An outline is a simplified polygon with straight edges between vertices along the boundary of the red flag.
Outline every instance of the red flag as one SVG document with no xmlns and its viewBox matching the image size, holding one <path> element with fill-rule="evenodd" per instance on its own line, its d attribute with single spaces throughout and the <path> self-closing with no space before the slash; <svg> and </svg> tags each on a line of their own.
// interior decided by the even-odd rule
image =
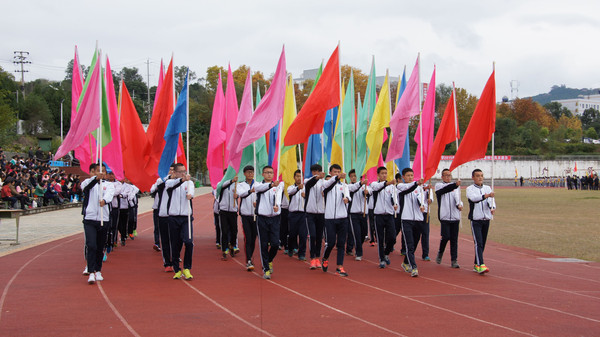
<svg viewBox="0 0 600 337">
<path fill-rule="evenodd" d="M 125 176 L 136 186 L 143 192 L 148 191 L 157 178 L 158 174 L 149 175 L 140 164 L 146 162 L 146 157 L 144 154 L 144 150 L 147 145 L 146 133 L 145 132 L 133 103 L 124 82 L 123 81 L 121 95 L 121 108 L 120 123 L 121 145 L 123 160 L 123 167 Z"/>
<path fill-rule="evenodd" d="M 453 90 L 446 107 L 441 123 L 430 151 L 426 167 L 425 168 L 425 175 L 424 180 L 426 181 L 430 179 L 435 173 L 439 164 L 442 155 L 445 149 L 446 145 L 461 137 L 458 128 L 457 119 L 456 121 L 454 98 L 455 94 Z"/>
<path fill-rule="evenodd" d="M 450 167 L 451 172 L 455 168 L 463 164 L 473 160 L 479 159 L 484 157 L 489 143 L 495 130 L 496 110 L 495 71 L 493 71 L 484 89 L 473 114 L 462 141 L 457 151 Z"/>
<path fill-rule="evenodd" d="M 174 110 L 173 60 L 171 59 L 162 87 L 158 95 L 158 100 L 156 104 L 156 108 L 150 121 L 146 135 L 148 142 L 146 149 L 147 160 L 145 166 L 146 171 L 152 175 L 157 174 L 158 170 L 158 166 L 165 144 L 164 135 L 171 116 Z"/>
<path fill-rule="evenodd" d="M 340 71 L 338 46 L 330 57 L 322 74 L 313 91 L 290 126 L 284 140 L 284 145 L 289 146 L 306 142 L 311 134 L 320 134 L 323 130 L 326 111 L 340 105 Z"/>
</svg>

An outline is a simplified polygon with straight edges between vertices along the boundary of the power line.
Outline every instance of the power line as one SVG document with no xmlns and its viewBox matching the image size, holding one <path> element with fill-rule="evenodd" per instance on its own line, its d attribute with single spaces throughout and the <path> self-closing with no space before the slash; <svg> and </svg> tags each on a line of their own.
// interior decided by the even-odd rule
<svg viewBox="0 0 600 337">
<path fill-rule="evenodd" d="M 26 59 L 29 57 L 29 52 L 25 51 L 14 51 L 13 62 L 15 64 L 20 64 L 20 70 L 15 70 L 15 72 L 20 72 L 21 74 L 21 83 L 20 88 L 23 93 L 23 97 L 24 95 L 24 73 L 29 71 L 28 70 L 24 70 L 24 64 L 30 64 L 32 63 Z M 17 96 L 17 104 L 18 102 L 18 94 Z"/>
</svg>

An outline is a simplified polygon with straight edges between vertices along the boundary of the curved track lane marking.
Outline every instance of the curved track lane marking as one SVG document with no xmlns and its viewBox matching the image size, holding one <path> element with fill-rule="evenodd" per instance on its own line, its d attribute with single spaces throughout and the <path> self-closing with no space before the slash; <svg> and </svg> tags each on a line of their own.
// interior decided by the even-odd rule
<svg viewBox="0 0 600 337">
<path fill-rule="evenodd" d="M 560 292 L 564 292 L 569 294 L 572 295 L 577 295 L 597 300 L 600 300 L 600 298 L 583 294 L 577 291 L 566 290 L 558 288 L 543 285 L 526 281 L 516 279 L 507 277 L 504 277 L 496 275 L 489 275 L 488 273 L 487 277 L 503 279 L 504 280 L 520 283 L 526 284 L 539 287 L 548 289 Z"/>
<path fill-rule="evenodd" d="M 472 291 L 478 293 L 487 295 L 525 305 L 558 313 L 598 323 L 600 323 L 600 320 L 595 319 L 580 315 L 567 312 L 557 309 L 543 306 L 532 303 L 519 300 L 483 291 L 440 280 L 432 278 L 420 276 L 418 277 L 420 278 L 444 284 Z M 387 267 L 387 268 L 405 273 L 404 270 L 398 269 L 391 267 Z M 378 265 L 375 261 L 365 260 L 371 263 Z"/>
<path fill-rule="evenodd" d="M 67 241 L 63 242 L 48 249 L 40 253 L 21 266 L 9 281 L 6 285 L 0 298 L 0 321 L 1 321 L 4 303 L 10 287 L 19 274 L 32 262 L 42 255 L 59 247 L 65 244 L 75 240 L 77 238 L 74 238 Z"/>
<path fill-rule="evenodd" d="M 296 295 L 325 307 L 331 310 L 351 318 L 359 321 L 366 324 L 394 335 L 408 337 L 398 332 L 388 329 L 376 324 L 336 308 L 325 303 L 317 300 L 285 286 L 279 283 L 272 280 L 268 283 L 275 285 Z M 237 263 L 245 270 L 246 266 L 234 259 L 233 260 Z M 253 274 L 258 277 L 262 279 L 262 276 L 254 270 Z"/>
<path fill-rule="evenodd" d="M 98 288 L 104 299 L 110 308 L 117 317 L 122 323 L 130 332 L 133 336 L 140 337 L 140 336 L 126 320 L 120 313 L 112 303 L 106 294 L 101 284 L 102 281 L 100 281 L 96 283 Z"/>
<path fill-rule="evenodd" d="M 263 334 L 274 337 L 274 335 L 249 322 L 243 318 L 233 312 L 213 299 L 208 296 L 203 292 L 191 285 L 188 281 L 182 280 L 184 283 L 186 285 L 192 289 L 197 293 L 212 303 L 219 308 L 235 318 L 240 321 L 260 332 Z"/>
</svg>

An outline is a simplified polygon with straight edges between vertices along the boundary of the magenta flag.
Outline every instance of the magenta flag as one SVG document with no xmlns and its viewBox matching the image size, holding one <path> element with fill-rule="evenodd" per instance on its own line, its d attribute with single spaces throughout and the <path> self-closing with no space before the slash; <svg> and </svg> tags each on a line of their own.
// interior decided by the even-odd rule
<svg viewBox="0 0 600 337">
<path fill-rule="evenodd" d="M 434 137 L 435 117 L 435 107 L 436 87 L 435 78 L 436 72 L 435 67 L 429 84 L 425 101 L 421 115 L 421 119 L 415 135 L 414 139 L 417 144 L 417 148 L 413 165 L 414 175 L 415 181 L 424 177 L 424 169 L 427 165 L 427 163 Z M 423 152 L 423 160 L 421 163 L 421 148 Z M 421 127 L 423 132 L 422 143 L 421 142 Z"/>
<path fill-rule="evenodd" d="M 230 148 L 229 144 L 232 140 L 232 135 L 236 128 L 236 124 L 238 113 L 238 106 L 237 97 L 235 89 L 235 85 L 232 74 L 231 65 L 228 66 L 227 85 L 225 95 L 225 122 L 224 127 L 226 134 L 226 155 L 225 162 L 228 163 L 229 159 Z M 238 141 L 236 138 L 236 142 Z"/>
<path fill-rule="evenodd" d="M 240 152 L 245 148 L 266 134 L 265 133 L 275 126 L 282 117 L 284 108 L 286 85 L 286 70 L 285 49 L 283 46 L 276 71 L 271 85 L 265 94 L 245 129 L 237 148 Z"/>
<path fill-rule="evenodd" d="M 105 79 L 108 103 L 108 107 L 111 132 L 111 140 L 103 149 L 103 160 L 114 173 L 116 178 L 121 181 L 124 178 L 120 131 L 119 122 L 119 114 L 113 79 L 112 73 L 109 60 L 107 55 L 106 66 Z"/>
<path fill-rule="evenodd" d="M 216 188 L 218 183 L 223 179 L 223 171 L 226 167 L 225 158 L 225 146 L 226 134 L 224 126 L 225 108 L 225 99 L 222 87 L 221 73 L 219 74 L 216 94 L 212 113 L 210 134 L 209 135 L 206 164 L 209 171 L 209 177 L 212 187 Z"/>
<path fill-rule="evenodd" d="M 83 77 L 79 60 L 78 50 L 76 45 L 73 65 L 72 78 L 72 89 L 71 112 L 71 125 L 73 125 L 77 111 L 77 107 L 83 88 Z M 90 144 L 92 144 L 91 135 L 87 135 L 84 140 L 74 151 L 75 158 L 79 160 L 81 169 L 85 172 L 89 174 L 89 167 L 92 161 L 92 155 L 90 151 Z M 95 148 L 95 139 L 93 143 Z"/>
<path fill-rule="evenodd" d="M 393 136 L 392 141 L 389 145 L 388 152 L 386 156 L 386 162 L 388 162 L 402 157 L 410 118 L 419 114 L 420 97 L 419 96 L 419 60 L 418 58 L 406 87 L 406 88 L 401 97 L 390 120 L 390 126 Z"/>
<path fill-rule="evenodd" d="M 101 81 L 100 57 L 98 53 L 96 62 L 92 72 L 88 88 L 85 92 L 80 106 L 71 126 L 69 131 L 60 147 L 58 149 L 55 158 L 60 158 L 64 156 L 70 151 L 76 148 L 83 143 L 87 135 L 100 127 L 101 87 L 100 79 Z"/>
<path fill-rule="evenodd" d="M 250 70 L 249 68 L 244 88 L 242 99 L 235 126 L 235 128 L 228 144 L 229 156 L 229 165 L 237 170 L 240 166 L 243 150 L 238 150 L 238 144 L 246 127 L 247 122 L 251 119 L 253 111 L 252 92 L 252 79 Z"/>
</svg>

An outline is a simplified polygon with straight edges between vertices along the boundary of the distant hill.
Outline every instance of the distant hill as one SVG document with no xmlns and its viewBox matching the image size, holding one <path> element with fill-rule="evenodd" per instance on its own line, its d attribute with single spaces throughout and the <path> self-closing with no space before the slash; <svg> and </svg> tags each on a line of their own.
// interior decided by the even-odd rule
<svg viewBox="0 0 600 337">
<path fill-rule="evenodd" d="M 533 101 L 535 101 L 543 105 L 549 103 L 553 100 L 568 99 L 576 98 L 580 95 L 600 94 L 600 88 L 592 89 L 584 89 L 568 88 L 564 85 L 556 85 L 551 88 L 550 93 L 545 93 L 536 95 L 531 97 Z"/>
</svg>

